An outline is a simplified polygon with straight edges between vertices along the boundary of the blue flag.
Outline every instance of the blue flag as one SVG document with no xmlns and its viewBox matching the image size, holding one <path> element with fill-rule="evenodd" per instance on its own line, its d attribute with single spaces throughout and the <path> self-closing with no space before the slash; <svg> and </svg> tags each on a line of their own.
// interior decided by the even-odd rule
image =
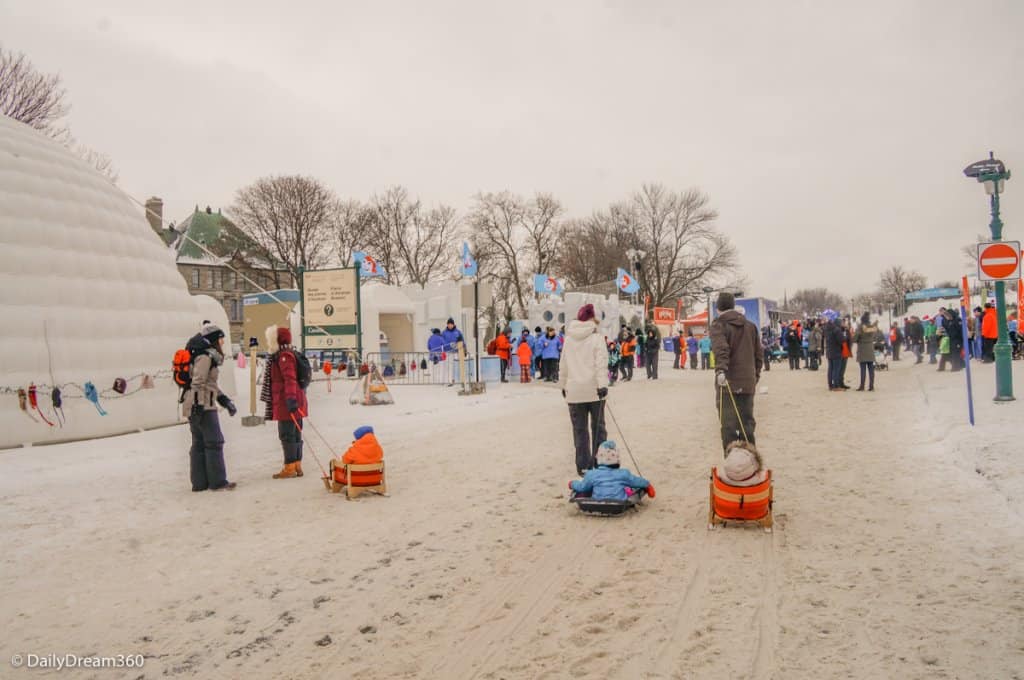
<svg viewBox="0 0 1024 680">
<path fill-rule="evenodd" d="M 477 275 L 478 269 L 477 261 L 472 256 L 469 249 L 468 243 L 464 241 L 463 245 L 461 263 L 461 272 L 464 277 L 472 277 Z"/>
<path fill-rule="evenodd" d="M 534 282 L 535 292 L 543 294 L 552 294 L 561 295 L 564 290 L 562 283 L 556 279 L 544 274 L 534 274 Z"/>
<path fill-rule="evenodd" d="M 352 254 L 353 261 L 360 266 L 360 277 L 374 277 L 378 276 L 382 277 L 386 276 L 384 268 L 374 258 L 362 251 L 357 251 Z"/>
<path fill-rule="evenodd" d="M 638 292 L 640 287 L 638 283 L 629 272 L 619 267 L 618 269 L 616 280 L 619 289 L 625 293 L 630 294 Z"/>
</svg>

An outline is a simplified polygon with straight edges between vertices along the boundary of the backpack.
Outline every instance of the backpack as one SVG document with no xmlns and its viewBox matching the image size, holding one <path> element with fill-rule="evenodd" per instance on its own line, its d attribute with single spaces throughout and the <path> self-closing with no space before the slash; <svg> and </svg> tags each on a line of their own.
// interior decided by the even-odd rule
<svg viewBox="0 0 1024 680">
<path fill-rule="evenodd" d="M 296 377 L 298 385 L 301 389 L 306 390 L 312 381 L 312 369 L 309 359 L 302 353 L 292 350 L 296 360 Z"/>
<path fill-rule="evenodd" d="M 496 337 L 495 339 L 490 340 L 486 346 L 486 351 L 488 355 L 495 356 L 497 351 Z"/>
<path fill-rule="evenodd" d="M 173 380 L 181 390 L 179 402 L 183 402 L 185 393 L 191 388 L 192 366 L 196 357 L 209 345 L 199 333 L 187 341 L 185 348 L 177 350 L 173 356 L 172 367 Z"/>
</svg>

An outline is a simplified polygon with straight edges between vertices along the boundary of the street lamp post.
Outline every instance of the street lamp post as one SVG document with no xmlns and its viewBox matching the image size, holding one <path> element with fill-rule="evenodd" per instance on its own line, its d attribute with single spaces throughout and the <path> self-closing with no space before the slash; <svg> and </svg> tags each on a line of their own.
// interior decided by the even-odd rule
<svg viewBox="0 0 1024 680">
<path fill-rule="evenodd" d="M 629 259 L 631 270 L 631 275 L 635 277 L 638 283 L 639 281 L 639 273 L 642 259 L 646 255 L 645 251 L 634 248 L 630 248 L 625 253 Z M 636 305 L 636 297 L 639 293 L 632 293 L 632 302 Z"/>
<path fill-rule="evenodd" d="M 996 394 L 994 401 L 1014 401 L 1012 382 L 1012 348 L 1010 344 L 1006 318 L 1005 281 L 995 281 L 995 293 L 997 312 L 998 339 L 994 349 L 996 376 Z M 993 241 L 1001 241 L 1003 224 L 999 212 L 999 195 L 1002 191 L 1005 182 L 1011 175 L 1002 162 L 994 158 L 991 151 L 988 159 L 974 163 L 963 171 L 966 176 L 976 178 L 978 182 L 983 184 L 986 192 L 990 197 L 991 220 L 989 227 Z"/>
<path fill-rule="evenodd" d="M 710 333 L 710 326 L 712 318 L 711 309 L 711 294 L 714 289 L 710 287 L 706 286 L 701 289 L 705 293 L 707 300 L 707 320 L 706 333 Z"/>
</svg>

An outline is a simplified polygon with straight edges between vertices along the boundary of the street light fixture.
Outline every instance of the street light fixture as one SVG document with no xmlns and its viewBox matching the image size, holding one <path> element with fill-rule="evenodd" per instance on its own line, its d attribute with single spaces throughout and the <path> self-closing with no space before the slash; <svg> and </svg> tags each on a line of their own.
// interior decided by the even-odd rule
<svg viewBox="0 0 1024 680">
<path fill-rule="evenodd" d="M 646 254 L 646 252 L 635 248 L 630 248 L 625 253 L 629 259 L 631 269 L 631 273 L 639 282 L 639 274 L 642 260 Z M 638 293 L 634 293 L 633 303 L 637 303 L 635 297 Z"/>
<path fill-rule="evenodd" d="M 1005 281 L 995 281 L 995 293 L 997 312 L 998 339 L 994 349 L 996 367 L 996 395 L 994 400 L 998 402 L 1014 400 L 1012 385 L 1012 348 L 1010 344 L 1006 318 Z M 974 178 L 983 185 L 986 193 L 990 198 L 991 220 L 989 225 L 993 242 L 1001 241 L 1003 224 L 999 215 L 999 195 L 1002 191 L 1006 180 L 1012 176 L 1001 160 L 995 159 L 991 151 L 989 158 L 972 164 L 964 169 L 965 176 Z"/>
</svg>

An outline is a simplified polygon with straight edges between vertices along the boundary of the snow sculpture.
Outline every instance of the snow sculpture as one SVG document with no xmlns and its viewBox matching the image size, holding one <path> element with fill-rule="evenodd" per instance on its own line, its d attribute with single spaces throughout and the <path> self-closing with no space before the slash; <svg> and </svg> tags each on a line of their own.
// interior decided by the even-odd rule
<svg viewBox="0 0 1024 680">
<path fill-rule="evenodd" d="M 207 318 L 228 329 L 226 314 L 216 301 L 206 296 L 191 297 L 168 249 L 149 226 L 140 209 L 127 196 L 65 148 L 23 124 L 0 115 L 0 319 L 0 448 L 110 435 L 180 422 L 176 387 L 168 375 L 173 355 Z M 18 392 L 35 384 L 39 409 L 20 409 Z M 106 415 L 101 415 L 84 394 L 85 383 L 93 382 Z M 53 385 L 61 386 L 62 421 L 55 419 L 52 396 Z M 230 363 L 221 373 L 221 389 L 234 393 L 233 374 Z M 128 379 L 124 396 L 111 389 L 116 378 Z"/>
</svg>

